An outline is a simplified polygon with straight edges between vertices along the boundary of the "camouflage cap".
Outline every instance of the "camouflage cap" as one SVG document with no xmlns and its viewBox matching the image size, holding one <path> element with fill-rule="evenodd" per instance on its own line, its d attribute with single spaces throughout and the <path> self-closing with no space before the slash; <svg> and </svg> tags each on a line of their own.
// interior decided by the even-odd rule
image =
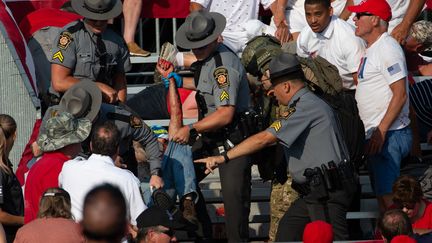
<svg viewBox="0 0 432 243">
<path fill-rule="evenodd" d="M 409 35 L 416 39 L 419 43 L 424 45 L 425 47 L 429 47 L 432 43 L 432 22 L 423 20 L 414 23 L 411 28 L 410 33 Z"/>
<path fill-rule="evenodd" d="M 256 37 L 252 39 L 247 43 L 245 48 L 242 53 L 241 61 L 247 72 L 251 74 L 252 75 L 256 76 L 260 73 L 259 72 L 256 55 L 257 50 L 258 50 L 264 47 L 271 46 L 276 46 L 280 48 L 280 42 L 275 38 L 271 36 L 267 35 L 262 35 Z"/>
<path fill-rule="evenodd" d="M 86 118 L 74 118 L 71 114 L 66 112 L 62 112 L 57 115 L 52 117 L 48 119 L 45 125 L 45 129 L 38 135 L 37 143 L 41 149 L 41 150 L 45 152 L 50 151 L 54 151 L 62 148 L 68 145 L 83 142 L 89 135 L 91 130 L 92 122 Z"/>
<path fill-rule="evenodd" d="M 282 51 L 280 47 L 278 46 L 267 46 L 258 50 L 257 51 L 255 55 L 256 55 L 257 65 L 259 71 L 263 74 L 265 73 L 265 71 L 269 69 L 269 64 L 273 57 L 278 56 Z"/>
</svg>

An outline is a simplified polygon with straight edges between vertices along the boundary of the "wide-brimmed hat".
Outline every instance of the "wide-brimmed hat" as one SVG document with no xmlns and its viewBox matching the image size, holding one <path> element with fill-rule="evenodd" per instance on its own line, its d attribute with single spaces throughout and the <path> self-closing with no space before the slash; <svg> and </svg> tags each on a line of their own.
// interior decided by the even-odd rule
<svg viewBox="0 0 432 243">
<path fill-rule="evenodd" d="M 76 118 L 68 112 L 62 112 L 52 117 L 43 125 L 45 126 L 39 135 L 37 139 L 37 143 L 42 151 L 46 152 L 50 151 L 54 151 L 62 148 L 68 145 L 82 142 L 89 136 L 91 129 L 92 125 L 91 121 L 86 118 Z"/>
<path fill-rule="evenodd" d="M 176 210 L 174 213 L 169 210 L 163 209 L 157 206 L 151 206 L 141 213 L 137 218 L 137 224 L 138 228 L 150 227 L 157 226 L 163 226 L 175 230 L 195 231 L 197 228 L 195 225 L 191 223 L 183 217 L 181 211 Z"/>
<path fill-rule="evenodd" d="M 80 15 L 86 18 L 94 20 L 106 20 L 114 18 L 121 14 L 122 10 L 122 4 L 120 0 L 71 0 L 72 8 Z"/>
<path fill-rule="evenodd" d="M 84 117 L 92 121 L 94 120 L 98 113 L 100 109 L 102 102 L 102 94 L 100 90 L 97 86 L 95 82 L 87 79 L 83 79 L 71 87 L 66 91 L 61 99 L 59 104 L 56 108 L 60 111 L 65 111 L 71 114 L 75 117 L 79 118 Z"/>
<path fill-rule="evenodd" d="M 301 66 L 295 55 L 287 53 L 282 52 L 282 53 L 273 58 L 272 59 L 269 64 L 269 69 L 271 82 L 273 86 L 283 81 L 293 79 L 304 78 L 304 74 Z M 284 77 L 284 80 L 280 79 L 280 78 Z"/>
<path fill-rule="evenodd" d="M 223 31 L 225 27 L 226 23 L 226 19 L 222 14 L 214 12 L 208 12 L 204 10 L 195 11 L 188 15 L 184 23 L 180 27 L 177 32 L 176 37 L 176 41 L 177 45 L 183 48 L 188 49 L 194 49 L 202 47 L 207 45 L 216 40 Z"/>
</svg>

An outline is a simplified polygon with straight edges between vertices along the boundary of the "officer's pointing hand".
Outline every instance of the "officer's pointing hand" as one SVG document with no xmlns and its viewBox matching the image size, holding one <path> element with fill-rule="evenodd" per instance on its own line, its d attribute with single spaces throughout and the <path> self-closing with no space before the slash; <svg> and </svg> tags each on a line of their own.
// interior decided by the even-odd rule
<svg viewBox="0 0 432 243">
<path fill-rule="evenodd" d="M 188 126 L 184 126 L 178 130 L 176 134 L 175 133 L 172 139 L 173 141 L 181 144 L 185 144 L 188 143 L 190 135 L 190 128 Z"/>
<path fill-rule="evenodd" d="M 224 163 L 224 157 L 222 156 L 211 156 L 213 157 L 209 157 L 195 160 L 194 162 L 197 163 L 205 163 L 206 165 L 206 169 L 205 174 L 213 173 L 213 170 L 219 166 L 217 165 Z"/>
</svg>

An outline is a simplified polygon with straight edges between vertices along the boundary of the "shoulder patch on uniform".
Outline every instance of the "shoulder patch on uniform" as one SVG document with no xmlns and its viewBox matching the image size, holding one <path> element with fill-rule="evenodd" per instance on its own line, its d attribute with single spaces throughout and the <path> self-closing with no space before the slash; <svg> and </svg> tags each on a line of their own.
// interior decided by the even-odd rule
<svg viewBox="0 0 432 243">
<path fill-rule="evenodd" d="M 225 100 L 229 100 L 229 95 L 227 91 L 225 90 L 223 90 L 220 96 L 220 100 L 221 102 Z"/>
<path fill-rule="evenodd" d="M 60 50 L 58 51 L 57 52 L 53 54 L 52 59 L 53 60 L 57 59 L 62 63 L 63 63 L 64 57 L 61 51 Z"/>
<path fill-rule="evenodd" d="M 70 32 L 65 31 L 60 34 L 60 37 L 57 45 L 59 49 L 65 50 L 73 40 L 73 39 Z"/>
<path fill-rule="evenodd" d="M 219 67 L 214 70 L 213 75 L 216 81 L 219 88 L 224 88 L 229 86 L 229 82 L 228 71 L 225 67 Z"/>
<path fill-rule="evenodd" d="M 130 115 L 130 123 L 131 127 L 135 128 L 139 128 L 143 127 L 143 122 L 141 118 L 135 115 Z"/>
<path fill-rule="evenodd" d="M 50 118 L 54 117 L 58 115 L 58 110 L 52 109 L 51 108 L 50 112 L 49 116 L 50 114 Z"/>
<path fill-rule="evenodd" d="M 276 131 L 274 132 L 278 132 L 281 128 L 282 125 L 280 120 L 277 120 L 273 122 L 270 126 L 270 128 L 272 128 Z"/>
<path fill-rule="evenodd" d="M 286 119 L 288 119 L 296 110 L 296 108 L 295 107 L 291 107 L 289 108 L 285 111 L 282 112 L 281 117 L 281 118 Z"/>
</svg>

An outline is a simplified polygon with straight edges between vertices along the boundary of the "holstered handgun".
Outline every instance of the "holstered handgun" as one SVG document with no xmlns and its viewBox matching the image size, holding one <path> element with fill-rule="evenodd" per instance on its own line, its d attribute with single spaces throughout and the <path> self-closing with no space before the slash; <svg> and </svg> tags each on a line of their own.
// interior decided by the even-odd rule
<svg viewBox="0 0 432 243">
<path fill-rule="evenodd" d="M 325 180 L 320 168 L 318 167 L 312 168 L 314 169 L 308 168 L 306 169 L 303 175 L 305 176 L 310 187 L 310 191 L 309 195 L 307 195 L 304 197 L 310 199 L 315 200 L 324 200 L 328 198 L 328 191 L 326 187 Z"/>
</svg>

